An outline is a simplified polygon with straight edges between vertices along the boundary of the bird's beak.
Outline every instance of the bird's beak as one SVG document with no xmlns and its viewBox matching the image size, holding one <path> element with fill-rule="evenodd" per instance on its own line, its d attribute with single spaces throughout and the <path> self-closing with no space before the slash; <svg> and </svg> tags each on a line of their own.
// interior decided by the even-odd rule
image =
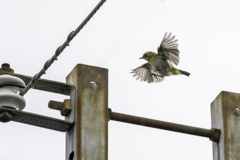
<svg viewBox="0 0 240 160">
<path fill-rule="evenodd" d="M 139 59 L 144 59 L 144 57 L 140 57 Z"/>
</svg>

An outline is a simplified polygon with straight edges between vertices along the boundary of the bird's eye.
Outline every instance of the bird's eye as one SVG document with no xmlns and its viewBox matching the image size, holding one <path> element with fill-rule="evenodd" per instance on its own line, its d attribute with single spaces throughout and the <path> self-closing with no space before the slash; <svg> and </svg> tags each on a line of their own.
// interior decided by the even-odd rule
<svg viewBox="0 0 240 160">
<path fill-rule="evenodd" d="M 149 56 L 149 54 L 146 54 L 146 56 Z"/>
</svg>

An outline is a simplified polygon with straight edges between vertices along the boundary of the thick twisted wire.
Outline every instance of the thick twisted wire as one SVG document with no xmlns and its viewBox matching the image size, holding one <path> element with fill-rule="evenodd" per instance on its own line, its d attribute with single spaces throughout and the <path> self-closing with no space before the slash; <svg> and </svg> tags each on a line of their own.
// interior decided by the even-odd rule
<svg viewBox="0 0 240 160">
<path fill-rule="evenodd" d="M 101 0 L 96 6 L 84 20 L 77 28 L 76 30 L 71 32 L 68 36 L 66 41 L 60 46 L 57 49 L 51 59 L 48 60 L 44 65 L 44 66 L 39 73 L 35 74 L 31 80 L 26 87 L 27 88 L 24 88 L 20 94 L 20 95 L 24 96 L 28 91 L 29 89 L 34 87 L 34 86 L 43 74 L 45 74 L 46 71 L 57 58 L 67 46 L 69 46 L 70 41 L 75 37 L 86 24 L 98 10 L 103 4 L 106 0 Z"/>
</svg>

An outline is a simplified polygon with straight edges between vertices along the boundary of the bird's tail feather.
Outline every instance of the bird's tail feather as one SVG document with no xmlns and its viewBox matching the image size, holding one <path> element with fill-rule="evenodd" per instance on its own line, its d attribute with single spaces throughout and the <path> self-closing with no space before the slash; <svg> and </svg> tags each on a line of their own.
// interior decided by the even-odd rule
<svg viewBox="0 0 240 160">
<path fill-rule="evenodd" d="M 182 70 L 179 70 L 183 75 L 190 76 L 190 73 Z"/>
</svg>

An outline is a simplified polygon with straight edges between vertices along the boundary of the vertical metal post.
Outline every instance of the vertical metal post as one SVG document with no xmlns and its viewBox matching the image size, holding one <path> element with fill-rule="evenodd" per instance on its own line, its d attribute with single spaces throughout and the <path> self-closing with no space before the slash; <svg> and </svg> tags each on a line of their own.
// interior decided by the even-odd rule
<svg viewBox="0 0 240 160">
<path fill-rule="evenodd" d="M 66 160 L 108 160 L 108 71 L 107 69 L 90 66 L 86 65 L 78 64 L 71 72 L 67 77 L 67 83 L 75 85 L 77 94 L 76 101 L 76 106 L 72 114 L 74 113 L 74 115 L 69 114 L 69 120 L 73 116 L 75 123 L 71 129 L 66 133 Z"/>
<path fill-rule="evenodd" d="M 217 128 L 221 130 L 221 134 L 219 140 L 219 142 L 213 142 L 213 160 L 239 160 L 240 158 L 240 104 L 240 94 L 223 91 L 222 91 L 212 103 L 211 106 L 211 110 L 212 126 L 213 128 Z"/>
</svg>

